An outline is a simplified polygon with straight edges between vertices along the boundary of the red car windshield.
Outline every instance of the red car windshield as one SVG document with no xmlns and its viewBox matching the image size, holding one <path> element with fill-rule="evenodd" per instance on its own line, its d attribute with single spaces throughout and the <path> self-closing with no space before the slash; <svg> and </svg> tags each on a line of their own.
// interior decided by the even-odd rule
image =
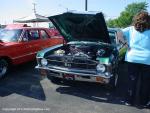
<svg viewBox="0 0 150 113">
<path fill-rule="evenodd" d="M 17 42 L 18 41 L 18 37 L 19 39 L 22 32 L 22 29 L 4 29 L 0 31 L 0 41 L 3 42 Z"/>
</svg>

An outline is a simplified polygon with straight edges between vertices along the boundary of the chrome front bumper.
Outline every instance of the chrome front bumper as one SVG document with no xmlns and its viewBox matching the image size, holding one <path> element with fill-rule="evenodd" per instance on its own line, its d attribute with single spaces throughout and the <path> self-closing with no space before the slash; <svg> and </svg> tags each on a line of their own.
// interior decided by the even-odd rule
<svg viewBox="0 0 150 113">
<path fill-rule="evenodd" d="M 96 82 L 106 84 L 108 84 L 110 80 L 110 78 L 114 75 L 110 74 L 109 76 L 105 76 L 105 75 L 106 74 L 102 73 L 98 75 L 98 73 L 97 75 L 95 71 L 85 70 L 71 69 L 58 67 L 56 66 L 52 66 L 46 67 L 36 66 L 35 68 L 39 70 L 41 74 L 41 75 L 46 76 L 52 76 L 60 78 L 62 78 L 70 80 L 82 81 L 91 82 Z M 63 77 L 66 75 L 73 75 L 73 79 L 72 77 L 66 77 L 68 78 Z"/>
</svg>

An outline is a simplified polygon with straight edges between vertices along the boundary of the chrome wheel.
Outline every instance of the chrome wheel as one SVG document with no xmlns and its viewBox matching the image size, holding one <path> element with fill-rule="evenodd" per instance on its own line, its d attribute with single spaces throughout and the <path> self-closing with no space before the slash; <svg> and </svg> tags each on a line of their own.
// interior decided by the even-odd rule
<svg viewBox="0 0 150 113">
<path fill-rule="evenodd" d="M 2 59 L 0 61 L 0 78 L 2 78 L 5 74 L 6 76 L 6 74 L 8 70 L 8 64 L 6 60 Z"/>
</svg>

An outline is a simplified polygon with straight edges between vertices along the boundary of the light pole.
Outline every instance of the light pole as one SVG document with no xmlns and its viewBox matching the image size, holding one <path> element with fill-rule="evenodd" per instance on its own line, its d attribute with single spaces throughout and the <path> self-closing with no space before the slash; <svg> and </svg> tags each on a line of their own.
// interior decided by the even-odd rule
<svg viewBox="0 0 150 113">
<path fill-rule="evenodd" d="M 88 0 L 85 0 L 85 11 L 89 10 L 88 9 Z"/>
</svg>

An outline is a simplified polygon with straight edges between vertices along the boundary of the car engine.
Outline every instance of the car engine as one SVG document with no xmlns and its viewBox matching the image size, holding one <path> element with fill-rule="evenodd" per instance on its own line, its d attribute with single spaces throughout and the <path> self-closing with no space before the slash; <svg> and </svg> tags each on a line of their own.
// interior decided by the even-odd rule
<svg viewBox="0 0 150 113">
<path fill-rule="evenodd" d="M 86 45 L 82 44 L 84 45 L 68 45 L 63 48 L 57 50 L 53 53 L 56 55 L 64 56 L 65 55 L 76 57 L 86 58 L 87 59 L 96 60 L 97 57 L 109 57 L 112 52 L 112 49 L 111 49 L 107 47 L 102 47 L 104 46 L 100 47 L 97 47 L 97 45 Z"/>
</svg>

